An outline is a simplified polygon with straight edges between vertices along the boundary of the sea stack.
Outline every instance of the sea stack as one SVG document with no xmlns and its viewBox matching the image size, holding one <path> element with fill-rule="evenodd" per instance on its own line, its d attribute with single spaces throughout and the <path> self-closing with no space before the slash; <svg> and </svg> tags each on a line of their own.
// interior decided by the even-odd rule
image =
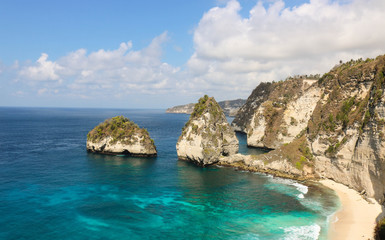
<svg viewBox="0 0 385 240">
<path fill-rule="evenodd" d="M 153 157 L 157 155 L 156 148 L 153 139 L 151 139 L 147 130 L 139 127 L 139 126 L 125 117 L 121 116 L 117 116 L 106 120 L 90 131 L 87 136 L 87 151 L 105 154 L 122 154 L 130 156 Z"/>
<path fill-rule="evenodd" d="M 206 94 L 204 97 L 200 98 L 198 103 L 196 104 L 188 122 L 185 125 L 176 145 L 178 158 L 182 160 L 188 160 L 194 162 L 199 165 L 205 166 L 217 163 L 222 156 L 227 156 L 235 154 L 238 152 L 239 144 L 235 133 L 227 121 L 222 109 L 213 97 L 208 97 Z"/>
</svg>

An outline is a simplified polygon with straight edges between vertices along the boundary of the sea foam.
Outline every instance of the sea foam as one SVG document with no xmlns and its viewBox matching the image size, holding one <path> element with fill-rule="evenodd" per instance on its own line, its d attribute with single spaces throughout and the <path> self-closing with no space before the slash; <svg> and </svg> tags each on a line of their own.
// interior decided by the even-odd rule
<svg viewBox="0 0 385 240">
<path fill-rule="evenodd" d="M 305 226 L 296 226 L 285 228 L 284 229 L 285 235 L 284 240 L 299 240 L 297 239 L 306 240 L 317 240 L 320 234 L 321 228 L 320 226 L 316 224 L 311 224 L 313 225 Z"/>
<path fill-rule="evenodd" d="M 274 177 L 270 177 L 272 178 L 268 181 L 274 184 L 281 184 L 293 186 L 297 189 L 296 190 L 300 192 L 301 193 L 296 195 L 296 196 L 301 199 L 303 199 L 307 193 L 308 191 L 308 187 L 305 185 L 299 183 L 293 180 L 280 178 Z"/>
</svg>

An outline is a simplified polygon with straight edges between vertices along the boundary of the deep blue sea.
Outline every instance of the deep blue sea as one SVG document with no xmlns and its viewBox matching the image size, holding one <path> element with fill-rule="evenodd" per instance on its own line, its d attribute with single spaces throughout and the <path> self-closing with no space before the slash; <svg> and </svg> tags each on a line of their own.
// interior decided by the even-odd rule
<svg viewBox="0 0 385 240">
<path fill-rule="evenodd" d="M 305 184 L 261 174 L 237 171 L 233 169 L 216 167 L 200 168 L 188 162 L 178 161 L 175 146 L 182 128 L 190 116 L 181 114 L 167 114 L 162 110 L 77 109 L 29 108 L 0 108 L 0 239 L 42 239 L 46 240 L 77 239 L 222 239 L 326 239 L 328 217 L 340 206 L 335 193 L 316 184 Z M 124 115 L 148 130 L 157 145 L 158 158 L 136 158 L 91 154 L 86 152 L 86 134 L 94 127 L 106 119 L 118 115 Z M 260 150 L 247 148 L 245 136 L 239 133 L 240 152 L 247 154 L 260 154 Z"/>
</svg>

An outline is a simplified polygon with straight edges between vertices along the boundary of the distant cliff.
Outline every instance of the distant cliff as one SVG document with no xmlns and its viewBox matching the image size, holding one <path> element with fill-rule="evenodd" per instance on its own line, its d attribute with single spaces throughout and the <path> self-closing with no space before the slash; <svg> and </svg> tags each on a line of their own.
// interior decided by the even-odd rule
<svg viewBox="0 0 385 240">
<path fill-rule="evenodd" d="M 220 163 L 258 171 L 269 172 L 288 177 L 300 178 L 316 178 L 323 177 L 332 179 L 376 199 L 382 203 L 385 199 L 385 76 L 385 55 L 374 59 L 360 60 L 353 60 L 336 66 L 317 80 L 301 77 L 289 78 L 285 81 L 268 84 L 264 83 L 258 86 L 238 113 L 232 124 L 237 130 L 247 132 L 247 145 L 275 149 L 266 154 L 250 157 L 251 156 L 236 155 L 221 158 Z"/>
<path fill-rule="evenodd" d="M 241 108 L 246 101 L 247 100 L 240 99 L 236 99 L 238 100 L 227 100 L 219 102 L 218 103 L 223 110 L 224 114 L 227 116 L 235 116 L 240 108 Z M 169 108 L 165 111 L 168 113 L 175 113 L 190 114 L 193 112 L 195 103 L 191 103 L 189 104 L 176 106 L 171 108 Z"/>
</svg>

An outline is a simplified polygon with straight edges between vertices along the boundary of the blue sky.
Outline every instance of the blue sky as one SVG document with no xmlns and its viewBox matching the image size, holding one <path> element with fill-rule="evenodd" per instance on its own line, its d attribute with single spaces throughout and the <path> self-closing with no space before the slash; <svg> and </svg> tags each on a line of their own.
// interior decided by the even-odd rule
<svg viewBox="0 0 385 240">
<path fill-rule="evenodd" d="M 185 1 L 176 0 L 122 1 L 53 1 L 1 0 L 0 8 L 0 106 L 99 107 L 138 108 L 162 108 L 196 101 L 202 94 L 209 94 L 218 100 L 246 98 L 260 82 L 285 79 L 289 75 L 299 74 L 324 73 L 340 60 L 363 57 L 373 57 L 385 53 L 385 34 L 377 30 L 385 27 L 385 18 L 382 13 L 385 9 L 385 3 L 381 0 L 343 0 L 337 1 L 317 0 L 307 1 L 207 0 Z"/>
</svg>

